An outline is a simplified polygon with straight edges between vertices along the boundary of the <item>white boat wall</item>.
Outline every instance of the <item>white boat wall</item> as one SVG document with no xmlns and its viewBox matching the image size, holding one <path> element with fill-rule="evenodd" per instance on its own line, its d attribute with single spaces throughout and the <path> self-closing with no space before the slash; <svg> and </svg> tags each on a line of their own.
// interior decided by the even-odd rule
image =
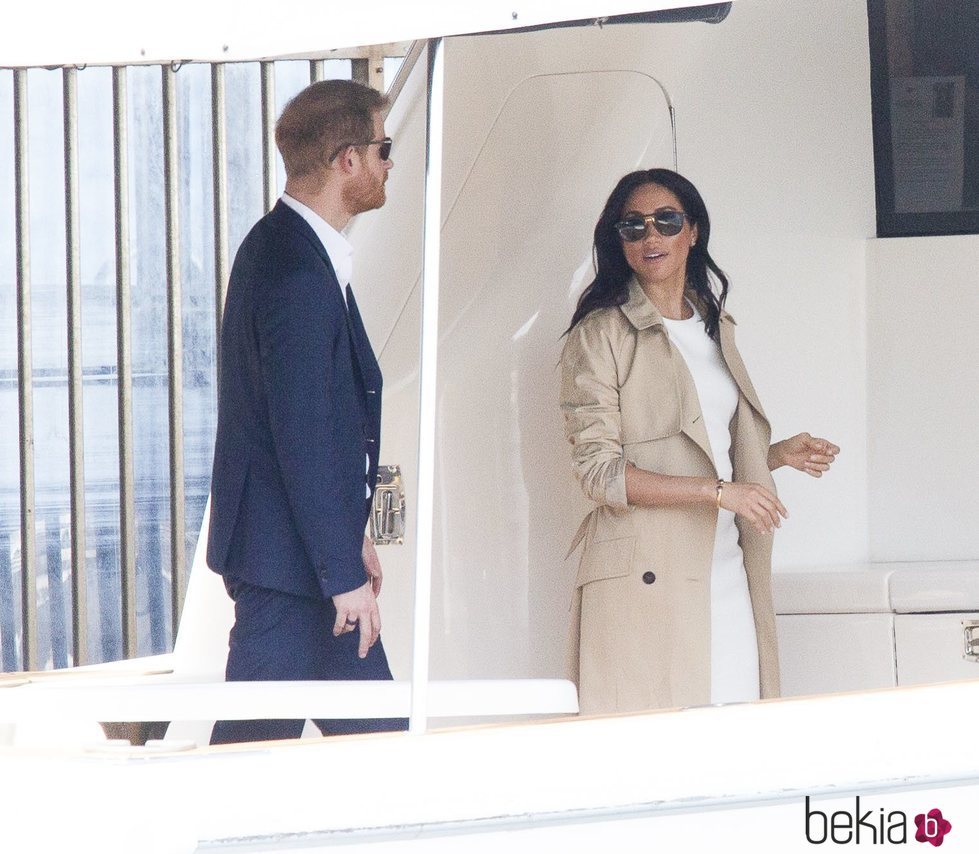
<svg viewBox="0 0 979 854">
<path fill-rule="evenodd" d="M 833 3 L 806 25 L 809 52 L 797 56 L 786 46 L 802 39 L 804 3 L 770 4 L 748 0 L 719 25 L 654 25 L 450 39 L 446 45 L 446 147 L 444 164 L 431 668 L 434 679 L 563 676 L 564 644 L 576 557 L 564 560 L 571 536 L 588 507 L 572 477 L 556 399 L 561 338 L 579 293 L 591 278 L 590 244 L 594 220 L 617 177 L 634 168 L 674 164 L 700 185 L 714 216 L 712 251 L 733 279 L 729 307 L 738 321 L 739 341 L 778 438 L 804 429 L 833 438 L 845 449 L 830 475 L 818 482 L 786 470 L 775 474 L 791 516 L 776 538 L 775 588 L 788 695 L 882 687 L 979 676 L 979 664 L 963 660 L 963 619 L 977 618 L 976 559 L 979 549 L 969 511 L 979 511 L 960 469 L 979 477 L 967 430 L 952 430 L 945 446 L 917 454 L 928 428 L 955 400 L 954 381 L 923 374 L 919 349 L 899 346 L 914 315 L 927 316 L 929 299 L 914 283 L 938 253 L 937 293 L 957 302 L 977 259 L 977 237 L 873 240 L 873 162 L 870 136 L 865 13 L 852 2 Z M 362 304 L 386 377 L 382 456 L 406 472 L 409 515 L 415 505 L 421 221 L 423 111 L 420 72 L 390 117 L 400 144 L 386 207 L 360 218 L 352 229 Z M 387 586 L 382 603 L 386 642 L 396 673 L 410 674 L 410 599 L 414 565 L 412 525 L 406 546 L 383 549 Z M 923 655 L 918 671 L 898 679 L 895 631 L 908 638 L 913 614 L 961 613 L 947 621 L 941 643 L 902 641 L 902 659 Z M 963 321 L 952 343 L 927 319 L 928 343 L 973 374 L 979 353 Z M 909 482 L 927 483 L 950 499 L 947 518 L 919 500 L 909 518 Z M 976 426 L 977 413 L 955 408 L 955 418 Z M 838 37 L 844 24 L 849 37 L 827 54 L 827 40 Z M 748 108 L 768 97 L 762 120 Z M 860 639 L 861 655 L 841 656 Z M 929 400 L 925 413 L 913 401 L 921 394 Z M 886 578 L 899 585 L 893 603 Z M 925 595 L 902 595 L 910 583 Z M 676 138 L 668 110 L 676 105 Z"/>
<path fill-rule="evenodd" d="M 653 849 L 803 851 L 822 833 L 821 814 L 870 812 L 881 834 L 849 841 L 897 840 L 900 812 L 913 842 L 915 815 L 938 807 L 953 824 L 947 843 L 967 851 L 978 843 L 979 758 L 969 738 L 979 682 L 889 688 L 972 674 L 951 640 L 979 610 L 975 589 L 975 492 L 979 461 L 971 445 L 979 415 L 960 400 L 979 378 L 979 340 L 972 332 L 979 237 L 874 240 L 874 196 L 866 6 L 859 0 L 739 0 L 723 24 L 636 25 L 455 38 L 447 42 L 431 676 L 478 690 L 475 680 L 561 677 L 572 566 L 563 555 L 586 505 L 572 479 L 556 401 L 560 335 L 589 273 L 590 229 L 616 177 L 638 166 L 673 165 L 667 97 L 676 105 L 678 167 L 699 185 L 713 214 L 712 252 L 730 275 L 740 346 L 778 437 L 809 429 L 844 447 L 831 475 L 819 481 L 779 471 L 777 485 L 792 515 L 775 540 L 787 694 L 888 687 L 878 691 L 593 719 L 567 719 L 434 732 L 220 748 L 189 747 L 175 726 L 167 743 L 143 748 L 114 745 L 44 747 L 71 720 L 135 719 L 156 708 L 160 720 L 198 720 L 232 704 L 257 710 L 263 701 L 315 712 L 339 699 L 313 687 L 237 697 L 193 682 L 220 672 L 230 608 L 217 580 L 196 560 L 175 653 L 154 663 L 172 676 L 26 683 L 0 692 L 0 725 L 36 720 L 34 735 L 0 751 L 0 800 L 14 820 L 3 830 L 19 851 L 314 851 L 342 843 L 377 851 Z M 409 523 L 406 545 L 384 547 L 383 635 L 397 680 L 410 678 L 419 384 L 418 359 L 425 114 L 422 60 L 388 119 L 397 144 L 386 207 L 355 222 L 355 289 L 385 374 L 382 461 L 401 465 L 407 482 Z M 940 645 L 928 634 L 901 653 L 904 619 L 944 613 Z M 431 709 L 436 719 L 470 717 L 450 687 Z M 567 697 L 550 694 L 522 710 L 566 708 Z M 57 822 L 36 794 L 58 784 Z M 374 699 L 405 708 L 403 685 Z"/>
<path fill-rule="evenodd" d="M 674 164 L 671 113 L 665 92 L 628 49 L 645 28 L 611 27 L 460 38 L 446 42 L 445 147 L 438 364 L 431 672 L 434 678 L 520 678 L 561 675 L 573 573 L 564 559 L 571 537 L 588 508 L 570 473 L 570 455 L 556 401 L 561 340 L 578 296 L 592 275 L 591 236 L 595 219 L 617 178 L 643 164 Z M 399 143 L 384 209 L 361 217 L 352 228 L 358 296 L 385 375 L 382 459 L 402 466 L 408 487 L 408 513 L 415 507 L 419 383 L 418 352 L 421 282 L 421 223 L 424 158 L 424 71 L 421 61 L 387 122 Z M 414 536 L 403 546 L 385 547 L 384 638 L 395 674 L 410 673 L 412 583 L 414 575 Z"/>
</svg>

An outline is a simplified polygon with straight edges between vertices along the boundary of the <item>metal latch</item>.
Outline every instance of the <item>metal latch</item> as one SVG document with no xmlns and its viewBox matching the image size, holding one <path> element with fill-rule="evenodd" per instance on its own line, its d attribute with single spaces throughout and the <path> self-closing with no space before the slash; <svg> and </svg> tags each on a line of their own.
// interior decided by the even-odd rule
<svg viewBox="0 0 979 854">
<path fill-rule="evenodd" d="M 405 524 L 405 496 L 400 466 L 379 466 L 370 521 L 371 538 L 376 545 L 393 544 L 403 544 Z"/>
<path fill-rule="evenodd" d="M 964 633 L 964 651 L 963 658 L 967 660 L 979 663 L 979 620 L 963 620 L 962 622 Z"/>
</svg>

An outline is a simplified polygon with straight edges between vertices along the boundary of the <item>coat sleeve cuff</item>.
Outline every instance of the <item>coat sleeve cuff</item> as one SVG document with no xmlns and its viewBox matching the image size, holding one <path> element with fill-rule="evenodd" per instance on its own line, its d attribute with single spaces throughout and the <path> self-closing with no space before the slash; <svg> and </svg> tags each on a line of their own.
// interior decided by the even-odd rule
<svg viewBox="0 0 979 854">
<path fill-rule="evenodd" d="M 346 593 L 363 586 L 369 579 L 363 566 L 363 562 L 360 550 L 358 550 L 356 556 L 352 555 L 342 562 L 338 561 L 337 564 L 344 567 L 344 571 L 340 572 L 335 568 L 331 571 L 325 568 L 320 568 L 317 573 L 317 580 L 324 599 L 328 599 L 336 595 Z"/>
<path fill-rule="evenodd" d="M 626 460 L 624 456 L 620 456 L 609 468 L 606 489 L 605 503 L 615 509 L 627 509 L 628 505 L 627 499 L 625 477 Z"/>
</svg>

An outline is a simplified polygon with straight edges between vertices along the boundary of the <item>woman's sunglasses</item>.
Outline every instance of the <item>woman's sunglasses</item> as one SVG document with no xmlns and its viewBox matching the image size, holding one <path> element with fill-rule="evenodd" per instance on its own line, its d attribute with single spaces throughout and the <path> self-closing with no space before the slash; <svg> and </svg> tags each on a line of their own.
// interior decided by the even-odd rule
<svg viewBox="0 0 979 854">
<path fill-rule="evenodd" d="M 354 143 L 346 143 L 338 147 L 330 157 L 328 162 L 332 162 L 345 148 L 350 147 L 377 145 L 379 146 L 379 156 L 382 161 L 389 161 L 393 144 L 393 140 L 389 137 L 384 138 L 376 140 L 369 140 L 364 142 Z"/>
<path fill-rule="evenodd" d="M 615 229 L 623 241 L 633 242 L 643 239 L 649 232 L 649 225 L 653 226 L 659 234 L 669 237 L 679 234 L 683 228 L 684 220 L 691 219 L 688 215 L 680 211 L 666 209 L 645 215 L 634 215 L 614 224 Z"/>
</svg>

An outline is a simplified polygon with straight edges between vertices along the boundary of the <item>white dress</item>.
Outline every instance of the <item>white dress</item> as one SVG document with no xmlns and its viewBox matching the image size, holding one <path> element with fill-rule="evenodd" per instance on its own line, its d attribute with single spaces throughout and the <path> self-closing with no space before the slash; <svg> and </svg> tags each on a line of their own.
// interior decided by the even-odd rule
<svg viewBox="0 0 979 854">
<path fill-rule="evenodd" d="M 726 703 L 756 700 L 760 697 L 757 641 L 742 552 L 733 512 L 721 508 L 718 515 L 711 572 L 711 667 L 711 703 Z M 737 407 L 739 392 L 720 351 L 719 344 L 707 335 L 699 311 L 692 305 L 694 317 L 684 320 L 663 319 L 670 339 L 683 358 L 694 380 L 718 476 L 727 482 L 732 478 L 730 423 Z"/>
</svg>

